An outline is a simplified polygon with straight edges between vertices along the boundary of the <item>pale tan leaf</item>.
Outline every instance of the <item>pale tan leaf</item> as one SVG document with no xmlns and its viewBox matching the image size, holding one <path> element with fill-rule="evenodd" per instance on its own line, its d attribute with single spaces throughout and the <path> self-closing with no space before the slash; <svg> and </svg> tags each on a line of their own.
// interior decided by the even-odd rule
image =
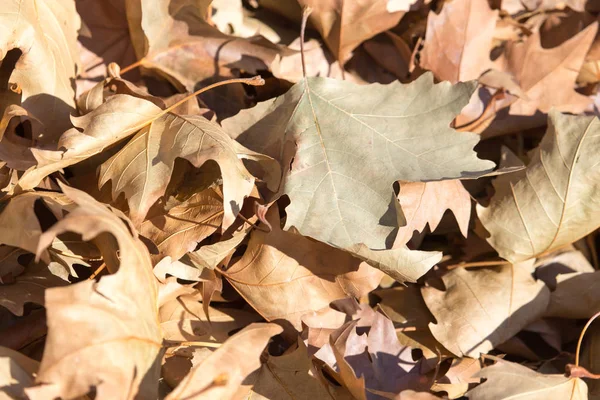
<svg viewBox="0 0 600 400">
<path fill-rule="evenodd" d="M 487 208 L 478 206 L 477 211 L 479 218 L 491 236 L 488 241 L 504 259 L 514 262 L 529 259 L 571 243 L 596 229 L 600 224 L 600 203 L 596 200 L 600 191 L 600 170 L 597 166 L 597 155 L 600 150 L 600 123 L 596 117 L 576 116 L 564 115 L 552 110 L 549 115 L 549 127 L 541 143 L 531 156 L 531 160 L 526 169 L 512 174 L 503 176 L 501 182 L 495 184 L 496 193 Z"/>
<path fill-rule="evenodd" d="M 423 182 L 401 182 L 398 199 L 407 224 L 399 228 L 395 241 L 395 246 L 402 246 L 410 240 L 414 231 L 422 232 L 427 224 L 432 232 L 436 229 L 447 209 L 453 212 L 464 237 L 467 236 L 471 210 L 471 201 L 470 196 L 459 180 L 449 180 L 445 181 Z"/>
<path fill-rule="evenodd" d="M 92 387 L 96 387 L 97 399 L 132 399 L 137 396 L 148 398 L 155 397 L 157 388 L 153 383 L 142 384 L 145 375 L 158 373 L 156 359 L 162 347 L 162 336 L 159 325 L 157 303 L 157 283 L 152 271 L 152 267 L 148 250 L 136 236 L 125 216 L 96 201 L 86 193 L 61 185 L 65 194 L 79 206 L 40 237 L 38 253 L 48 246 L 57 235 L 68 230 L 81 234 L 83 240 L 106 237 L 96 242 L 104 257 L 108 257 L 119 248 L 119 269 L 115 274 L 103 277 L 97 283 L 90 280 L 71 285 L 65 288 L 56 288 L 46 291 L 45 302 L 47 313 L 48 334 L 41 365 L 36 380 L 37 386 L 27 389 L 27 393 L 32 400 L 58 397 L 71 398 L 88 393 Z"/>
<path fill-rule="evenodd" d="M 253 323 L 229 339 L 217 350 L 192 369 L 183 381 L 167 396 L 166 400 L 182 399 L 197 400 L 229 399 L 235 394 L 243 380 L 252 372 L 260 367 L 261 363 L 259 358 L 270 338 L 281 332 L 282 328 L 275 324 Z"/>
<path fill-rule="evenodd" d="M 209 188 L 197 193 L 182 203 L 164 212 L 152 214 L 142 224 L 140 228 L 140 234 L 152 240 L 158 248 L 162 256 L 169 256 L 175 260 L 180 259 L 185 253 L 195 250 L 197 244 L 220 228 L 223 218 L 223 199 L 220 189 L 216 188 Z"/>
<path fill-rule="evenodd" d="M 361 297 L 377 286 L 383 274 L 345 252 L 290 232 L 282 231 L 279 224 L 277 207 L 273 206 L 268 210 L 267 217 L 273 228 L 269 233 L 258 230 L 253 231 L 244 256 L 223 273 L 225 277 L 260 314 L 270 321 L 280 318 L 284 318 L 291 322 L 294 327 L 301 330 L 301 317 L 305 314 L 327 307 L 331 301 L 347 297 Z"/>
<path fill-rule="evenodd" d="M 569 378 L 562 375 L 547 375 L 541 374 L 519 364 L 499 359 L 494 357 L 497 363 L 490 367 L 483 368 L 475 377 L 480 378 L 486 378 L 485 382 L 467 393 L 467 397 L 471 400 L 500 400 L 504 399 L 527 400 L 545 400 L 549 399 L 558 400 L 588 400 L 588 391 L 585 382 L 578 378 Z"/>
<path fill-rule="evenodd" d="M 26 398 L 24 388 L 31 386 L 34 382 L 34 375 L 37 371 L 39 367 L 39 363 L 14 350 L 4 347 L 0 347 L 0 400 L 9 400 Z"/>
<path fill-rule="evenodd" d="M 427 21 L 427 27 L 424 47 L 421 53 L 421 66 L 432 71 L 439 80 L 447 80 L 453 83 L 477 79 L 483 72 L 491 67 L 490 54 L 498 11 L 490 9 L 487 1 L 471 0 L 455 0 L 450 2 L 445 2 L 440 15 L 430 11 Z"/>
<path fill-rule="evenodd" d="M 542 316 L 548 304 L 550 294 L 543 282 L 533 280 L 529 274 L 516 264 L 499 267 L 480 269 L 469 271 L 463 268 L 456 268 L 442 277 L 447 290 L 441 291 L 432 287 L 426 287 L 421 290 L 427 306 L 437 320 L 436 324 L 430 323 L 429 327 L 435 338 L 454 354 L 476 358 L 509 339 L 530 323 Z"/>
</svg>

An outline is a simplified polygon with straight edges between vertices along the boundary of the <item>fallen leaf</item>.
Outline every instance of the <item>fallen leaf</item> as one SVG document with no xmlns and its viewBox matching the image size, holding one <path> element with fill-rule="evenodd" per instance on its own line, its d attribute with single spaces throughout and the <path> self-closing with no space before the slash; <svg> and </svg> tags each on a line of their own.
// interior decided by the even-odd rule
<svg viewBox="0 0 600 400">
<path fill-rule="evenodd" d="M 543 282 L 533 280 L 528 273 L 517 265 L 506 266 L 468 271 L 463 268 L 457 268 L 442 277 L 447 290 L 441 291 L 432 287 L 423 287 L 422 292 L 425 303 L 437 321 L 436 325 L 430 322 L 429 326 L 433 336 L 449 350 L 458 356 L 466 356 L 476 358 L 512 337 L 530 323 L 542 316 L 548 304 L 550 294 Z"/>
<path fill-rule="evenodd" d="M 551 316 L 565 318 L 591 318 L 596 312 L 600 311 L 600 299 L 597 295 L 597 291 L 600 286 L 600 271 L 595 272 L 577 272 L 558 275 L 556 279 L 556 286 L 555 290 L 551 292 L 550 300 L 546 314 L 547 316 Z"/>
<path fill-rule="evenodd" d="M 76 11 L 74 2 L 47 0 L 25 3 L 15 0 L 5 2 L 0 20 L 5 29 L 0 40 L 0 52 L 4 61 L 9 51 L 16 49 L 22 52 L 8 80 L 16 92 L 21 94 L 19 102 L 6 103 L 10 96 L 3 95 L 0 104 L 0 112 L 5 120 L 7 107 L 12 104 L 25 110 L 25 116 L 41 123 L 43 130 L 34 133 L 35 137 L 46 142 L 46 137 L 53 138 L 68 128 L 70 115 L 75 107 L 74 91 L 70 81 L 75 78 L 77 64 L 79 64 L 76 38 L 80 25 L 80 18 Z M 4 133 L 4 129 L 0 133 L 0 138 Z M 9 88 L 2 88 L 5 92 Z"/>
<path fill-rule="evenodd" d="M 124 222 L 125 216 L 115 212 L 83 192 L 61 185 L 62 192 L 79 206 L 42 235 L 39 240 L 38 254 L 49 245 L 56 236 L 68 230 L 81 234 L 83 240 L 89 240 L 100 235 L 110 234 L 114 240 L 96 241 L 104 257 L 112 253 L 116 243 L 119 251 L 119 270 L 113 275 L 102 277 L 98 283 L 90 280 L 65 287 L 47 290 L 45 295 L 48 323 L 48 334 L 40 369 L 36 377 L 37 385 L 26 390 L 28 396 L 33 399 L 44 399 L 58 397 L 72 398 L 86 394 L 95 386 L 97 399 L 133 398 L 137 395 L 148 398 L 156 396 L 157 388 L 155 382 L 142 384 L 145 374 L 153 375 L 157 370 L 156 359 L 162 347 L 162 336 L 159 325 L 157 303 L 157 287 L 148 251 L 141 241 L 132 235 L 131 225 Z M 130 388 L 127 395 L 122 392 L 124 387 Z M 116 366 L 113 361 L 117 358 L 121 361 Z"/>
<path fill-rule="evenodd" d="M 503 177 L 501 184 L 495 184 L 496 193 L 487 208 L 477 206 L 477 215 L 491 236 L 488 241 L 498 252 L 500 256 L 512 262 L 522 261 L 551 251 L 564 245 L 571 243 L 593 231 L 599 226 L 600 210 L 596 202 L 588 202 L 587 199 L 594 198 L 600 187 L 600 170 L 596 168 L 596 155 L 600 146 L 599 133 L 600 126 L 596 117 L 576 117 L 561 114 L 553 110 L 549 114 L 549 127 L 540 145 L 533 153 L 526 169 Z"/>
<path fill-rule="evenodd" d="M 408 85 L 399 84 L 362 86 L 323 78 L 308 78 L 292 87 L 284 96 L 262 103 L 222 122 L 225 129 L 250 149 L 272 156 L 285 166 L 291 165 L 289 172 L 286 167 L 283 192 L 290 197 L 291 204 L 286 210 L 288 216 L 286 227 L 295 226 L 302 234 L 342 248 L 361 242 L 373 249 L 385 248 L 386 239 L 396 224 L 390 205 L 393 195 L 391 186 L 395 180 L 423 181 L 473 176 L 492 169 L 492 163 L 477 158 L 472 150 L 479 138 L 474 134 L 456 132 L 447 125 L 467 102 L 474 88 L 472 84 L 434 84 L 429 74 Z"/>
<path fill-rule="evenodd" d="M 491 67 L 490 53 L 498 14 L 498 10 L 492 10 L 486 1 L 472 0 L 456 0 L 444 3 L 441 13 L 437 15 L 431 10 L 427 20 L 427 27 L 420 65 L 424 68 L 432 71 L 439 80 L 447 80 L 453 83 L 462 82 L 479 78 L 482 73 Z"/>
<path fill-rule="evenodd" d="M 274 206 L 267 212 L 267 219 L 274 229 L 268 233 L 258 230 L 253 231 L 246 251 L 240 260 L 222 273 L 232 286 L 269 322 L 284 317 L 297 329 L 301 329 L 301 317 L 305 314 L 327 307 L 331 301 L 347 297 L 361 297 L 377 286 L 383 274 L 345 252 L 290 232 L 282 231 L 278 219 L 278 209 Z"/>
<path fill-rule="evenodd" d="M 440 222 L 444 213 L 448 209 L 454 213 L 462 234 L 467 237 L 469 223 L 471 211 L 471 202 L 470 195 L 459 180 L 446 180 L 448 181 L 425 182 L 401 182 L 398 197 L 399 202 L 407 224 L 399 228 L 395 241 L 395 246 L 405 245 L 411 238 L 414 231 L 422 232 L 428 223 L 431 231 L 435 230 Z"/>
<path fill-rule="evenodd" d="M 461 358 L 459 359 L 454 359 L 448 371 L 444 376 L 433 384 L 431 390 L 438 392 L 443 391 L 447 393 L 449 399 L 456 399 L 462 397 L 468 391 L 470 383 L 479 383 L 478 379 L 471 377 L 481 370 L 481 364 L 480 360 L 471 358 Z"/>
<path fill-rule="evenodd" d="M 551 49 L 544 49 L 541 45 L 539 32 L 533 34 L 524 43 L 510 42 L 507 49 L 507 68 L 517 79 L 522 90 L 527 95 L 527 100 L 522 98 L 515 101 L 510 107 L 510 115 L 534 115 L 537 109 L 547 114 L 552 108 L 560 112 L 581 113 L 591 104 L 591 100 L 575 91 L 575 81 L 582 65 L 586 54 L 590 47 L 598 29 L 598 24 L 594 23 L 559 46 Z"/>
<path fill-rule="evenodd" d="M 168 210 L 149 215 L 140 228 L 140 233 L 154 242 L 163 256 L 169 256 L 176 260 L 180 259 L 185 253 L 195 250 L 197 244 L 217 230 L 221 225 L 223 217 L 223 199 L 220 189 L 211 187 L 199 192 L 180 204 Z"/>
<path fill-rule="evenodd" d="M 0 399 L 7 400 L 25 398 L 25 394 L 24 389 L 32 385 L 34 381 L 33 377 L 39 367 L 39 363 L 14 350 L 0 346 Z"/>
<path fill-rule="evenodd" d="M 218 125 L 198 116 L 182 116 L 168 113 L 155 120 L 148 126 L 140 131 L 125 147 L 101 166 L 99 183 L 100 187 L 112 179 L 112 191 L 114 200 L 122 191 L 128 200 L 130 214 L 134 223 L 139 224 L 143 221 L 148 211 L 158 198 L 164 194 L 172 174 L 176 158 L 183 158 L 191 162 L 195 167 L 199 167 L 210 159 L 218 162 L 223 179 L 223 230 L 227 229 L 233 222 L 243 203 L 243 199 L 251 193 L 254 183 L 254 177 L 247 171 L 240 158 L 261 159 L 269 162 L 269 158 L 247 150 L 229 137 Z M 278 168 L 275 163 L 270 163 L 273 170 L 271 184 L 277 186 Z"/>
<path fill-rule="evenodd" d="M 582 400 L 587 399 L 587 387 L 584 381 L 578 378 L 569 378 L 562 375 L 547 375 L 541 374 L 519 364 L 495 358 L 496 364 L 482 369 L 475 377 L 487 379 L 484 383 L 467 393 L 467 397 L 471 400 L 499 400 L 509 398 L 513 399 L 544 400 L 550 398 L 558 400 Z"/>
<path fill-rule="evenodd" d="M 184 380 L 167 396 L 165 400 L 171 400 L 184 398 L 192 400 L 207 399 L 227 399 L 238 390 L 244 379 L 261 365 L 259 358 L 270 338 L 281 332 L 282 328 L 274 324 L 256 324 L 250 325 L 229 339 L 218 349 L 190 371 Z"/>
</svg>

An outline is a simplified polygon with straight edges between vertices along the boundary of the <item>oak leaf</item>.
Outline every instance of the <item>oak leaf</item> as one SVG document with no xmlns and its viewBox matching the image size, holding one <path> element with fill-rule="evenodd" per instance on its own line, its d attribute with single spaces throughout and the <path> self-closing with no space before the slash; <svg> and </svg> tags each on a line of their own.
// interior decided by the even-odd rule
<svg viewBox="0 0 600 400">
<path fill-rule="evenodd" d="M 170 400 L 185 398 L 192 400 L 228 399 L 238 390 L 244 379 L 261 365 L 260 356 L 271 337 L 281 332 L 282 328 L 274 324 L 256 323 L 250 325 L 230 338 L 217 350 L 192 369 L 186 377 L 165 399 Z"/>
<path fill-rule="evenodd" d="M 323 78 L 306 78 L 295 85 L 284 95 L 256 106 L 224 121 L 223 127 L 246 147 L 273 157 L 286 167 L 282 192 L 290 197 L 291 204 L 287 209 L 286 227 L 295 226 L 302 234 L 342 248 L 363 242 L 368 248 L 381 249 L 386 247 L 386 239 L 397 223 L 390 204 L 393 197 L 392 184 L 398 180 L 423 181 L 475 176 L 492 169 L 494 163 L 477 158 L 472 149 L 477 143 L 478 135 L 453 130 L 448 125 L 468 100 L 475 87 L 473 83 L 460 83 L 453 86 L 446 82 L 434 85 L 432 75 L 428 74 L 407 85 L 399 84 L 359 86 L 351 83 Z"/>
<path fill-rule="evenodd" d="M 545 311 L 550 297 L 549 291 L 543 282 L 533 280 L 528 273 L 517 265 L 506 266 L 468 271 L 463 268 L 456 268 L 442 277 L 447 290 L 441 291 L 432 287 L 423 287 L 422 292 L 425 303 L 437 320 L 436 324 L 430 322 L 429 327 L 434 337 L 455 355 L 476 358 L 509 339 L 530 323 L 541 317 Z"/>
<path fill-rule="evenodd" d="M 150 398 L 156 396 L 157 387 L 152 384 L 141 385 L 145 375 L 156 373 L 156 359 L 162 347 L 162 336 L 159 325 L 157 301 L 157 282 L 153 274 L 149 253 L 145 246 L 136 236 L 125 216 L 96 201 L 85 193 L 61 184 L 62 191 L 79 206 L 51 228 L 42 234 L 39 241 L 38 254 L 49 245 L 56 236 L 67 231 L 79 233 L 85 241 L 108 234 L 110 238 L 96 242 L 107 263 L 118 245 L 119 255 L 119 269 L 115 274 L 103 277 L 98 283 L 89 280 L 65 287 L 47 290 L 45 297 L 48 331 L 44 353 L 36 381 L 40 385 L 26 389 L 31 399 L 44 399 L 58 397 L 71 398 L 88 393 L 95 386 L 98 399 L 133 398 L 137 396 Z M 119 360 L 118 365 L 114 363 L 115 358 Z M 126 393 L 122 388 L 130 388 Z"/>
<path fill-rule="evenodd" d="M 600 150 L 600 123 L 596 117 L 576 116 L 564 115 L 556 111 L 550 111 L 548 121 L 549 125 L 545 135 L 540 144 L 534 151 L 526 169 L 512 174 L 503 176 L 499 183 L 495 181 L 496 192 L 487 208 L 477 206 L 477 212 L 480 220 L 491 235 L 488 241 L 498 252 L 500 256 L 512 262 L 522 261 L 551 251 L 585 236 L 600 226 L 600 206 L 598 202 L 590 199 L 596 199 L 600 190 L 600 170 L 597 166 L 597 155 Z"/>
</svg>

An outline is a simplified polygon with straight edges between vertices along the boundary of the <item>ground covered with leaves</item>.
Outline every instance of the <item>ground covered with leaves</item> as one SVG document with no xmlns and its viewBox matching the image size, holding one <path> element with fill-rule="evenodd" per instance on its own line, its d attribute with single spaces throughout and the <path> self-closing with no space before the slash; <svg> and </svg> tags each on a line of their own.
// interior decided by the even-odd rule
<svg viewBox="0 0 600 400">
<path fill-rule="evenodd" d="M 105 0 L 3 0 L 0 17 L 0 399 L 266 399 L 399 400 L 600 399 L 600 322 L 593 322 L 600 311 L 599 235 L 600 219 L 600 65 L 599 0 Z"/>
</svg>

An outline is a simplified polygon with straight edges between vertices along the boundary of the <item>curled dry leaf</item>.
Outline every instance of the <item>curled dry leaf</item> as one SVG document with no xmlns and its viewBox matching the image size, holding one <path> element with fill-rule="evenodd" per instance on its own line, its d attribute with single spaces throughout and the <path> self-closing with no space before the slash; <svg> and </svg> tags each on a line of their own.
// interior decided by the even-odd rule
<svg viewBox="0 0 600 400">
<path fill-rule="evenodd" d="M 242 258 L 223 273 L 225 277 L 238 292 L 262 315 L 269 321 L 284 318 L 291 322 L 297 329 L 301 329 L 301 317 L 305 314 L 327 307 L 330 302 L 350 296 L 359 298 L 377 286 L 383 274 L 343 251 L 299 235 L 281 230 L 277 207 L 273 205 L 267 213 L 267 219 L 272 225 L 272 231 L 267 233 L 257 229 L 252 232 L 247 249 Z"/>
<path fill-rule="evenodd" d="M 294 226 L 304 235 L 343 248 L 362 242 L 369 248 L 381 249 L 386 247 L 386 238 L 393 231 L 396 221 L 391 202 L 393 197 L 392 184 L 397 180 L 421 181 L 476 176 L 493 169 L 493 162 L 479 159 L 472 150 L 479 140 L 477 135 L 453 130 L 448 124 L 467 102 L 475 86 L 461 83 L 453 86 L 446 82 L 435 85 L 429 74 L 407 85 L 399 84 L 359 86 L 351 83 L 323 78 L 307 78 L 293 86 L 285 95 L 258 105 L 224 121 L 223 127 L 245 146 L 276 158 L 284 166 L 292 165 L 285 172 L 283 192 L 289 196 L 291 204 L 287 209 L 287 227 Z"/>
<path fill-rule="evenodd" d="M 156 360 L 162 346 L 162 335 L 159 325 L 157 303 L 157 286 L 148 252 L 142 242 L 132 232 L 132 226 L 125 221 L 125 216 L 96 201 L 86 193 L 61 185 L 63 193 L 79 206 L 40 237 L 38 255 L 48 246 L 57 235 L 67 231 L 79 233 L 84 240 L 111 235 L 111 240 L 96 241 L 106 261 L 119 247 L 119 270 L 113 275 L 102 277 L 98 283 L 90 280 L 65 287 L 47 290 L 45 297 L 48 331 L 44 353 L 36 381 L 38 385 L 27 389 L 28 396 L 33 399 L 44 399 L 58 397 L 71 398 L 83 395 L 95 387 L 98 399 L 132 399 L 137 396 L 148 398 L 156 396 L 156 386 L 142 383 L 146 375 L 153 376 L 158 372 Z M 122 391 L 124 387 L 131 388 L 126 392 Z"/>
<path fill-rule="evenodd" d="M 423 50 L 421 52 L 421 66 L 433 72 L 438 79 L 447 80 L 453 83 L 476 79 L 491 66 L 490 53 L 498 14 L 498 10 L 491 10 L 487 1 L 471 0 L 456 0 L 445 3 L 439 16 L 430 10 L 427 22 L 427 27 Z"/>
<path fill-rule="evenodd" d="M 509 399 L 545 400 L 550 398 L 558 400 L 588 400 L 588 390 L 584 381 L 578 378 L 569 378 L 562 375 L 546 375 L 538 373 L 526 367 L 516 363 L 506 361 L 493 357 L 496 362 L 493 366 L 483 368 L 475 377 L 487 379 L 482 384 L 467 393 L 468 400 L 494 400 Z"/>
<path fill-rule="evenodd" d="M 588 200 L 597 198 L 600 190 L 600 169 L 596 168 L 597 164 L 597 155 L 600 150 L 600 123 L 596 117 L 578 117 L 566 115 L 552 110 L 549 114 L 548 129 L 540 145 L 533 153 L 527 169 L 503 176 L 499 183 L 495 182 L 496 192 L 487 208 L 477 206 L 477 212 L 480 220 L 491 235 L 488 241 L 502 257 L 512 262 L 516 262 L 529 259 L 575 241 L 596 229 L 600 224 L 600 203 Z"/>
<path fill-rule="evenodd" d="M 217 350 L 192 369 L 183 381 L 167 396 L 165 400 L 172 400 L 184 398 L 191 400 L 198 400 L 227 399 L 237 392 L 244 379 L 261 366 L 260 356 L 271 337 L 281 332 L 282 328 L 274 324 L 256 323 L 250 325 L 229 339 Z"/>
<path fill-rule="evenodd" d="M 45 131 L 34 132 L 43 141 L 55 137 L 69 127 L 69 116 L 75 108 L 75 95 L 71 82 L 75 77 L 78 62 L 77 33 L 80 27 L 80 18 L 75 9 L 74 1 L 43 0 L 32 2 L 24 2 L 17 0 L 8 0 L 3 5 L 3 12 L 0 18 L 0 23 L 3 27 L 0 42 L 0 54 L 8 63 L 16 61 L 15 68 L 10 75 L 9 82 L 13 85 L 14 93 L 4 87 L 0 107 L 0 111 L 2 115 L 0 139 L 12 114 L 9 104 L 24 111 L 17 114 L 41 124 Z M 19 60 L 7 60 L 8 52 L 17 48 L 22 54 Z"/>
<path fill-rule="evenodd" d="M 120 151 L 101 166 L 99 183 L 100 187 L 112 179 L 112 192 L 115 199 L 121 191 L 127 197 L 131 216 L 134 223 L 139 224 L 143 221 L 149 209 L 165 192 L 172 174 L 176 158 L 183 158 L 191 162 L 195 167 L 199 167 L 210 159 L 218 162 L 223 178 L 223 204 L 224 208 L 223 229 L 227 229 L 233 222 L 242 205 L 244 198 L 251 193 L 254 185 L 254 177 L 247 171 L 240 158 L 248 158 L 266 162 L 271 185 L 277 188 L 279 176 L 279 166 L 268 157 L 249 151 L 232 139 L 216 124 L 200 116 L 180 116 L 169 112 L 155 120 L 141 131 Z"/>
<path fill-rule="evenodd" d="M 447 290 L 441 291 L 432 287 L 426 287 L 421 290 L 427 306 L 437 320 L 436 324 L 430 323 L 429 327 L 434 337 L 455 355 L 476 358 L 509 339 L 530 323 L 541 317 L 546 309 L 550 295 L 549 291 L 542 281 L 534 281 L 528 273 L 517 265 L 506 266 L 468 271 L 463 268 L 456 268 L 442 277 Z"/>
</svg>

